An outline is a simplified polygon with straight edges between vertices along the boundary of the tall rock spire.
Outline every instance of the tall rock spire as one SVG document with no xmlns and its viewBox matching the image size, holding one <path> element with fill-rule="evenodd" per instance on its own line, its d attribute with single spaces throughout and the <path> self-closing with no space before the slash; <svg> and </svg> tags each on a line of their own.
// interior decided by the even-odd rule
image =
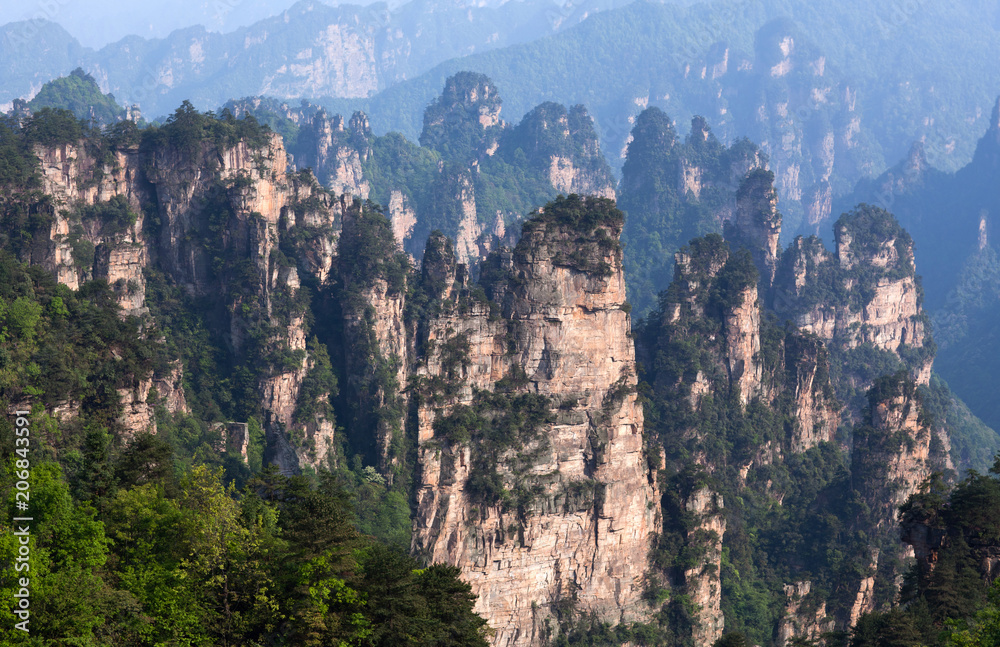
<svg viewBox="0 0 1000 647">
<path fill-rule="evenodd" d="M 635 358 L 618 241 L 623 217 L 609 199 L 571 197 L 551 205 L 525 225 L 523 237 L 513 252 L 494 256 L 483 271 L 495 302 L 477 301 L 466 287 L 452 292 L 427 328 L 429 352 L 422 377 L 423 400 L 418 412 L 420 481 L 413 544 L 414 552 L 458 566 L 478 597 L 476 608 L 496 631 L 495 646 L 539 645 L 547 639 L 557 604 L 575 603 L 577 609 L 613 623 L 642 616 L 641 587 L 659 511 L 656 485 L 645 456 L 642 407 L 637 403 Z"/>
</svg>

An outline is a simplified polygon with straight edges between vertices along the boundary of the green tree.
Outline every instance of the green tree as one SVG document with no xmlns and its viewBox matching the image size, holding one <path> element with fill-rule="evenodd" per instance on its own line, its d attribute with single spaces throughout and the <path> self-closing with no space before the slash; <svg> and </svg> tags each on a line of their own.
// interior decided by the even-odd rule
<svg viewBox="0 0 1000 647">
<path fill-rule="evenodd" d="M 993 647 L 1000 644 L 1000 580 L 996 580 L 990 587 L 988 603 L 975 614 L 970 620 L 954 620 L 949 622 L 945 643 L 948 647 Z"/>
</svg>

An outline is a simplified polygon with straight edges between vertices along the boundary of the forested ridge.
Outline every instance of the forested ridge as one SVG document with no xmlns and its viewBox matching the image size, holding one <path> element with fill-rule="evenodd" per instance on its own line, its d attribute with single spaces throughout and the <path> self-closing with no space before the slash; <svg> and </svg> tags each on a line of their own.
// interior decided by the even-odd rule
<svg viewBox="0 0 1000 647">
<path fill-rule="evenodd" d="M 921 314 L 911 238 L 890 213 L 864 204 L 844 214 L 833 227 L 854 246 L 827 252 L 817 239 L 801 239 L 773 259 L 774 278 L 751 245 L 761 231 L 715 233 L 725 220 L 771 233 L 773 178 L 750 142 L 724 148 L 701 119 L 682 145 L 662 112 L 643 113 L 629 153 L 647 174 L 628 188 L 625 215 L 609 199 L 558 196 L 536 213 L 520 202 L 524 241 L 460 264 L 452 240 L 432 230 L 420 267 L 399 246 L 388 211 L 374 202 L 348 201 L 319 186 L 308 171 L 273 172 L 273 133 L 256 119 L 200 113 L 185 103 L 163 125 L 140 128 L 128 120 L 102 130 L 57 107 L 0 122 L 0 399 L 8 411 L 29 408 L 30 452 L 18 455 L 13 417 L 0 421 L 5 532 L 15 514 L 17 471 L 31 469 L 31 635 L 3 626 L 8 644 L 57 645 L 486 645 L 492 637 L 459 566 L 425 563 L 409 555 L 421 458 L 414 432 L 421 409 L 463 394 L 471 363 L 467 337 L 429 338 L 427 330 L 441 322 L 483 321 L 484 328 L 510 318 L 537 278 L 513 268 L 541 265 L 605 288 L 636 248 L 635 298 L 649 313 L 626 331 L 637 344 L 638 385 L 619 379 L 600 406 L 606 417 L 638 390 L 645 417 L 644 461 L 659 492 L 660 523 L 643 584 L 643 616 L 615 623 L 583 612 L 573 594 L 559 600 L 543 640 L 559 645 L 700 645 L 783 644 L 865 645 L 986 645 L 996 638 L 997 595 L 989 584 L 1000 534 L 992 515 L 1000 488 L 982 448 L 995 441 L 938 379 L 920 383 L 935 346 Z M 512 372 L 431 425 L 440 447 L 468 447 L 472 502 L 525 516 L 542 506 L 530 466 L 541 428 L 574 419 L 580 403 L 526 392 L 542 378 Z M 543 104 L 531 118 L 499 135 L 496 160 L 482 155 L 494 142 L 474 112 L 426 131 L 422 149 L 390 135 L 369 145 L 384 148 L 370 177 L 390 177 L 404 165 L 489 163 L 496 179 L 532 168 L 525 149 L 534 145 L 579 159 L 589 137 L 549 139 L 543 124 L 562 119 L 577 133 L 592 127 L 585 112 Z M 69 147 L 98 164 L 72 186 L 97 191 L 138 159 L 131 192 L 64 203 L 42 191 L 53 183 L 38 154 Z M 898 284 L 917 309 L 892 322 L 869 318 L 831 334 L 800 329 L 794 318 L 825 308 L 848 322 L 860 317 L 886 287 Z M 166 165 L 201 172 L 195 226 L 178 236 Z M 113 253 L 151 242 L 140 282 L 106 281 Z M 268 386 L 291 374 L 301 381 L 287 426 L 260 402 Z M 273 220 L 245 208 L 269 181 L 293 197 Z M 604 484 L 580 480 L 561 493 L 561 505 L 600 504 Z M 47 269 L 53 244 L 66 245 L 76 290 Z M 153 412 L 155 436 L 123 423 L 141 403 Z M 698 190 L 677 191 L 674 174 L 682 167 L 703 169 Z M 180 365 L 185 405 L 157 389 Z M 493 340 L 507 358 L 525 333 L 514 326 Z M 168 265 L 173 244 L 189 246 L 192 272 Z M 0 588 L 5 608 L 14 609 L 18 584 L 6 568 Z M 391 309 L 406 341 L 389 350 L 385 310 Z M 923 475 L 912 497 L 895 500 L 911 484 L 886 465 Z M 879 326 L 909 331 L 897 344 L 880 347 Z M 871 578 L 870 594 L 849 626 L 859 583 Z M 279 473 L 284 441 L 297 456 L 299 469 Z M 616 239 L 633 215 L 642 225 L 623 248 Z M 590 442 L 598 454 L 611 439 L 597 421 Z M 239 173 L 225 177 L 234 150 L 249 151 Z M 13 563 L 19 544 L 4 532 L 4 560 Z M 408 388 L 399 379 L 411 365 L 423 378 Z M 245 447 L 234 445 L 230 426 L 245 425 Z M 549 372 L 559 365 L 558 351 L 545 349 Z M 781 289 L 796 298 L 772 308 Z M 441 373 L 428 378 L 432 358 L 439 358 Z M 141 291 L 143 307 L 123 309 Z M 904 541 L 915 547 L 917 561 L 906 558 Z M 611 309 L 628 317 L 628 302 Z"/>
<path fill-rule="evenodd" d="M 251 121 L 237 123 L 183 112 L 162 130 L 90 132 L 69 112 L 45 109 L 22 124 L 1 123 L 4 239 L 0 269 L 2 279 L 2 383 L 0 395 L 6 411 L 28 406 L 29 451 L 15 454 L 14 417 L 0 421 L 4 450 L 4 561 L 11 565 L 19 549 L 9 521 L 15 515 L 16 474 L 30 467 L 31 557 L 31 634 L 17 630 L 5 619 L 4 644 L 151 645 L 486 644 L 484 621 L 472 613 L 473 598 L 452 566 L 419 564 L 407 554 L 409 522 L 405 499 L 386 498 L 385 478 L 359 462 L 307 476 L 284 476 L 263 465 L 264 440 L 252 394 L 240 400 L 240 367 L 211 330 L 210 316 L 160 273 L 147 276 L 152 315 L 126 316 L 117 304 L 124 287 L 97 278 L 72 291 L 30 260 L 51 222 L 54 204 L 40 189 L 41 177 L 32 145 L 62 145 L 85 137 L 88 146 L 196 146 L 206 139 L 231 143 L 266 134 Z M 156 436 L 123 425 L 120 389 L 127 390 L 179 356 L 187 370 L 188 412 L 171 414 L 152 388 L 147 399 L 158 421 Z M 313 347 L 317 360 L 303 391 L 304 402 L 337 388 L 325 350 Z M 249 453 L 244 457 L 228 451 L 216 420 L 249 419 Z M 123 200 L 118 213 L 109 206 L 82 213 L 82 220 L 127 229 L 137 221 Z M 5 567 L 2 588 L 7 620 L 16 606 L 17 572 Z M 94 247 L 78 244 L 81 269 L 93 263 Z"/>
</svg>

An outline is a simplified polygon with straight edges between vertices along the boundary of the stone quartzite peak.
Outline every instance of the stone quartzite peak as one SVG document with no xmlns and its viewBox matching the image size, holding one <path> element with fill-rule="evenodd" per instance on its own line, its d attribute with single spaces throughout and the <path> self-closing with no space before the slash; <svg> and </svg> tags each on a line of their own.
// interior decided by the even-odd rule
<svg viewBox="0 0 1000 647">
<path fill-rule="evenodd" d="M 621 263 L 621 215 L 609 199 L 569 197 L 526 223 L 521 241 L 513 251 L 495 254 L 488 269 L 493 303 L 468 301 L 461 281 L 445 281 L 459 288 L 426 329 L 433 348 L 418 374 L 426 384 L 446 379 L 453 388 L 426 396 L 418 411 L 420 480 L 412 549 L 432 561 L 443 561 L 458 566 L 478 597 L 476 608 L 496 631 L 495 646 L 538 645 L 549 639 L 556 604 L 575 600 L 578 609 L 612 623 L 643 617 L 642 581 L 659 515 L 657 487 L 644 453 L 643 414 L 636 395 L 636 366 Z M 472 442 L 450 435 L 460 416 L 478 415 L 499 427 L 506 424 L 503 401 L 534 402 L 539 411 L 535 432 L 521 436 L 525 444 L 505 446 L 495 455 L 499 464 L 491 476 L 478 458 L 494 440 L 472 431 Z M 499 499 L 483 498 L 481 482 L 485 475 L 500 481 Z"/>
</svg>

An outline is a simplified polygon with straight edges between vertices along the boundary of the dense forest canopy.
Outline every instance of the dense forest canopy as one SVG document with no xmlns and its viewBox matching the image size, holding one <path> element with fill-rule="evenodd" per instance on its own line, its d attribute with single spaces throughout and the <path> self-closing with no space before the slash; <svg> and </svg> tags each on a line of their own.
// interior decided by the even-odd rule
<svg viewBox="0 0 1000 647">
<path fill-rule="evenodd" d="M 363 106 L 402 131 L 379 135 L 360 110 L 347 121 L 304 99 L 298 107 L 251 96 L 206 113 L 187 100 L 153 126 L 137 120 L 80 67 L 0 117 L 0 405 L 24 415 L 0 418 L 2 562 L 13 565 L 23 553 L 14 523 L 30 469 L 31 634 L 2 625 L 4 645 L 488 645 L 496 640 L 496 609 L 530 605 L 530 644 L 652 647 L 993 645 L 1000 639 L 1000 595 L 995 564 L 1000 546 L 1000 439 L 931 369 L 941 338 L 949 380 L 986 400 L 994 335 L 996 259 L 991 245 L 996 123 L 981 143 L 972 165 L 952 176 L 927 172 L 892 205 L 867 199 L 900 173 L 859 185 L 851 203 L 809 212 L 808 197 L 846 195 L 855 180 L 884 166 L 930 120 L 972 114 L 943 72 L 912 91 L 932 104 L 918 116 L 899 88 L 918 80 L 896 69 L 891 92 L 872 98 L 875 55 L 926 56 L 910 42 L 859 48 L 856 34 L 872 37 L 881 28 L 868 23 L 849 39 L 808 30 L 836 11 L 814 8 L 792 22 L 795 1 L 765 7 L 720 2 L 681 8 L 635 3 L 540 41 L 476 55 L 476 73 L 452 61 L 403 83 L 365 86 L 366 100 L 323 99 L 325 106 Z M 640 488 L 653 490 L 649 555 L 634 555 L 636 606 L 611 618 L 590 609 L 582 570 L 545 602 L 480 598 L 493 548 L 533 551 L 530 519 L 561 514 L 602 542 L 609 484 L 596 478 L 612 444 L 633 433 Z M 621 372 L 594 404 L 595 384 L 555 397 L 544 389 L 596 377 L 595 358 L 567 367 L 573 328 L 593 321 L 581 346 L 624 341 Z M 708 51 L 694 50 L 683 75 L 669 66 L 688 33 L 722 7 L 756 31 L 721 30 Z M 921 245 L 947 233 L 933 215 L 949 206 L 956 186 L 971 193 L 955 199 L 965 229 L 975 219 L 978 243 Z M 943 268 L 955 316 L 928 315 L 920 276 Z M 0 608 L 22 607 L 17 570 L 0 574 Z M 581 450 L 558 456 L 558 444 L 575 424 L 587 429 Z M 450 525 L 444 552 L 421 551 L 419 541 Z M 798 120 L 794 110 L 805 95 L 830 97 Z M 989 34 L 981 24 L 958 53 L 966 59 Z M 832 251 L 817 236 L 779 239 L 780 234 L 833 230 Z M 304 4 L 285 17 L 303 34 Z M 524 24 L 523 7 L 507 8 L 509 25 Z M 552 472 L 537 469 L 547 452 L 557 455 Z M 601 56 L 620 48 L 613 75 Z M 925 17 L 902 31 L 925 34 Z M 849 2 L 852 19 L 872 13 Z M 583 468 L 564 481 L 563 463 Z"/>
</svg>

